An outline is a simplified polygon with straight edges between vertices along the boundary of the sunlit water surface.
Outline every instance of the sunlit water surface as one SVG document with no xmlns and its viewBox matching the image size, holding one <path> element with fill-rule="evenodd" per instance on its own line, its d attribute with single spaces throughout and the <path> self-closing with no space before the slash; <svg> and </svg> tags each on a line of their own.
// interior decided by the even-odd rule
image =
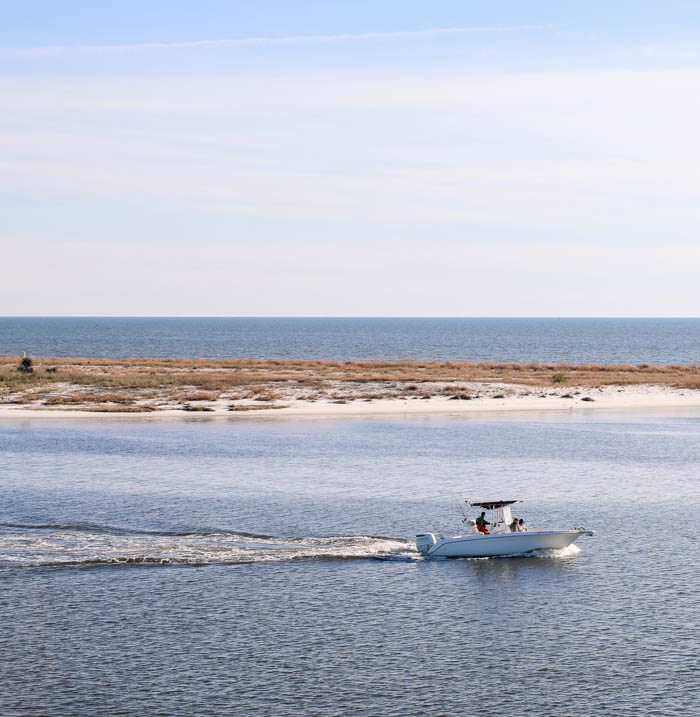
<svg viewBox="0 0 700 717">
<path fill-rule="evenodd" d="M 253 419 L 157 421 L 122 419 L 93 421 L 45 419 L 0 422 L 0 647 L 4 676 L 0 699 L 1 715 L 273 715 L 691 715 L 698 707 L 698 460 L 700 456 L 700 414 L 609 413 L 402 419 L 307 420 Z M 462 496 L 524 500 L 517 510 L 533 528 L 586 526 L 597 534 L 560 553 L 494 559 L 425 561 L 415 553 L 415 532 L 458 530 L 456 499 Z"/>
<path fill-rule="evenodd" d="M 252 318 L 0 317 L 0 355 L 17 355 L 26 350 L 35 356 L 114 357 L 262 358 L 352 360 L 389 359 L 530 362 L 697 364 L 700 341 L 700 318 L 308 318 Z"/>
</svg>

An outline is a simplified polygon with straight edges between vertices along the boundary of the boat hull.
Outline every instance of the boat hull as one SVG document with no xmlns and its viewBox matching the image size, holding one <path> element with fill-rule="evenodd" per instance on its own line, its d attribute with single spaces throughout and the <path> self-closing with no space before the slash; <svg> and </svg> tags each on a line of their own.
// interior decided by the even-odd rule
<svg viewBox="0 0 700 717">
<path fill-rule="evenodd" d="M 564 548 L 570 545 L 582 535 L 591 535 L 589 531 L 571 530 L 573 531 L 541 531 L 522 533 L 512 533 L 485 535 L 474 535 L 445 538 L 438 541 L 424 554 L 429 557 L 461 558 L 466 557 L 486 557 L 521 554 L 539 550 L 552 550 Z"/>
</svg>

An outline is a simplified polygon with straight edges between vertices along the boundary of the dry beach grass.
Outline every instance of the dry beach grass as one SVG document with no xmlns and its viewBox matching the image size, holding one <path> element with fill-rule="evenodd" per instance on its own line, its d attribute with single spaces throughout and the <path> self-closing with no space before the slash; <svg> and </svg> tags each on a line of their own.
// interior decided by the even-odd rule
<svg viewBox="0 0 700 717">
<path fill-rule="evenodd" d="M 33 359 L 33 373 L 19 372 L 17 357 L 1 357 L 0 362 L 0 403 L 47 409 L 82 407 L 107 412 L 174 409 L 196 410 L 225 403 L 229 410 L 247 410 L 292 401 L 369 402 L 378 399 L 432 398 L 437 396 L 466 399 L 530 394 L 555 395 L 544 390 L 569 391 L 615 386 L 653 385 L 692 390 L 700 389 L 700 366 L 681 366 L 573 364 L 382 361 L 339 361 L 235 359 L 229 360 L 40 358 Z"/>
</svg>

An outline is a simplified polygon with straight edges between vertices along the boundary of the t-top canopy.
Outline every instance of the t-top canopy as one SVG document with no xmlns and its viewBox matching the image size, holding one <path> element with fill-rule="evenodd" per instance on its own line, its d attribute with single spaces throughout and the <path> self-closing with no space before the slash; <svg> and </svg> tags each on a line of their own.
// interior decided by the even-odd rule
<svg viewBox="0 0 700 717">
<path fill-rule="evenodd" d="M 505 506 L 513 504 L 520 501 L 514 500 L 501 500 L 497 501 L 473 502 L 467 501 L 471 507 L 479 507 L 483 508 L 487 510 L 495 510 Z"/>
</svg>

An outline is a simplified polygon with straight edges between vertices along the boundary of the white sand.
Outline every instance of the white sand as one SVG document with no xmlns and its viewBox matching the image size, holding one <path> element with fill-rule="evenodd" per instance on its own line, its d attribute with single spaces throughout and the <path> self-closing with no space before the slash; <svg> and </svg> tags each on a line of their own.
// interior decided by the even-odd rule
<svg viewBox="0 0 700 717">
<path fill-rule="evenodd" d="M 680 389 L 656 385 L 608 386 L 601 388 L 578 388 L 573 386 L 536 389 L 525 387 L 483 384 L 493 395 L 494 389 L 517 390 L 514 394 L 499 398 L 484 396 L 470 400 L 451 400 L 443 395 L 429 398 L 354 400 L 343 404 L 324 399 L 314 402 L 294 399 L 286 403 L 284 408 L 242 411 L 229 411 L 230 400 L 212 402 L 213 411 L 188 412 L 178 409 L 171 409 L 139 413 L 113 413 L 6 405 L 0 406 L 0 418 L 65 418 L 88 417 L 99 419 L 110 418 L 126 419 L 135 417 L 152 419 L 169 418 L 204 418 L 222 416 L 230 418 L 268 418 L 294 416 L 328 417 L 385 415 L 458 414 L 501 411 L 586 411 L 603 409 L 690 408 L 700 408 L 700 390 Z M 248 405 L 256 405 L 253 401 L 237 403 Z M 581 400 L 587 397 L 594 400 L 590 401 Z"/>
</svg>

